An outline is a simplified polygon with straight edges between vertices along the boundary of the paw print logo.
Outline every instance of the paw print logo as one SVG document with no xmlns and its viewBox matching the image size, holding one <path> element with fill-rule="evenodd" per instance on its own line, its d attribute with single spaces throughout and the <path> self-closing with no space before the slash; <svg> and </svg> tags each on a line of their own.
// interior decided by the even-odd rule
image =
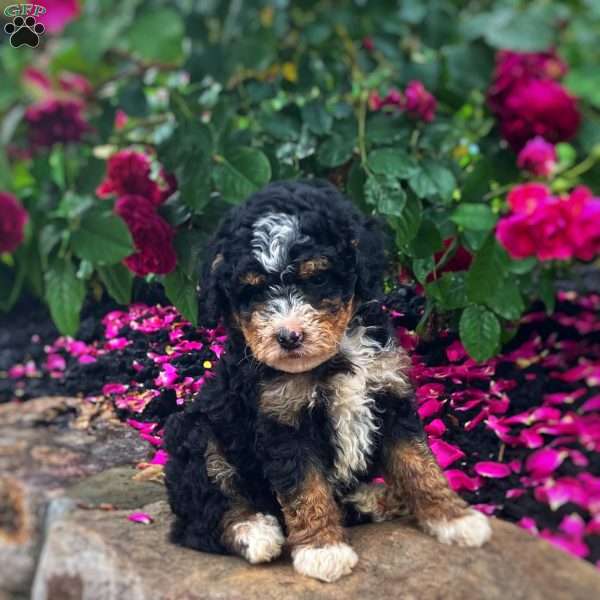
<svg viewBox="0 0 600 600">
<path fill-rule="evenodd" d="M 36 19 L 32 16 L 29 16 L 24 19 L 20 15 L 14 18 L 12 23 L 7 23 L 4 28 L 5 33 L 10 34 L 10 44 L 16 48 L 23 45 L 27 45 L 33 48 L 37 47 L 39 42 L 39 37 L 44 34 L 45 30 L 44 25 L 40 23 L 36 23 Z"/>
</svg>

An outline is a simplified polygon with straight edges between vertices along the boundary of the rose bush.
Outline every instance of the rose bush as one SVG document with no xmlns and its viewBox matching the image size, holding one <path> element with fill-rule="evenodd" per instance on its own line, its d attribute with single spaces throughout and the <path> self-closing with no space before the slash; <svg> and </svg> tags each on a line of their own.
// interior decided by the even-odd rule
<svg viewBox="0 0 600 600">
<path fill-rule="evenodd" d="M 400 276 L 422 286 L 427 302 L 419 329 L 424 334 L 444 315 L 444 321 L 456 327 L 466 350 L 477 360 L 493 356 L 515 328 L 514 324 L 532 301 L 542 299 L 551 312 L 554 300 L 553 280 L 578 261 L 593 262 L 599 254 L 600 118 L 599 46 L 591 41 L 600 23 L 600 13 L 593 2 L 518 2 L 487 9 L 484 4 L 429 0 L 421 4 L 337 2 L 335 25 L 321 18 L 328 6 L 319 0 L 273 6 L 262 1 L 206 3 L 126 0 L 96 2 L 58 1 L 47 4 L 46 32 L 36 49 L 0 47 L 0 136 L 0 199 L 7 209 L 0 211 L 0 308 L 9 309 L 23 292 L 45 299 L 60 330 L 74 335 L 84 297 L 108 294 L 124 305 L 130 301 L 135 276 L 162 283 L 169 298 L 194 323 L 197 317 L 196 280 L 203 244 L 224 211 L 273 179 L 327 177 L 364 210 L 385 219 L 395 245 L 391 255 L 390 288 Z"/>
</svg>

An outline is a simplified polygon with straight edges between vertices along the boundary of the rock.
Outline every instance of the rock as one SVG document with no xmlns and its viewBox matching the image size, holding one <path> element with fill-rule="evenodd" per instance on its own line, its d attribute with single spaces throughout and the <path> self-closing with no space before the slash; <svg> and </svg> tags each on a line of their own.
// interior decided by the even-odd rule
<svg viewBox="0 0 600 600">
<path fill-rule="evenodd" d="M 81 502 L 89 504 L 109 503 L 124 508 L 163 497 L 163 488 L 155 484 L 133 482 L 135 463 L 148 457 L 149 445 L 138 437 L 137 432 L 119 422 L 109 403 L 91 403 L 79 398 L 45 397 L 21 403 L 16 402 L 0 405 L 0 593 L 28 595 L 45 526 Z"/>
<path fill-rule="evenodd" d="M 361 560 L 352 575 L 332 584 L 326 584 L 295 574 L 287 556 L 271 564 L 253 566 L 238 558 L 205 554 L 171 545 L 166 538 L 171 516 L 165 501 L 159 501 L 143 508 L 155 519 L 150 526 L 127 521 L 128 511 L 105 512 L 77 510 L 52 526 L 42 553 L 32 592 L 33 600 L 217 600 L 318 600 L 377 599 L 384 598 L 466 600 L 472 599 L 587 600 L 600 595 L 600 574 L 588 563 L 573 558 L 510 524 L 495 520 L 493 541 L 479 550 L 444 546 L 406 524 L 389 523 L 356 527 L 350 530 L 351 541 Z"/>
</svg>

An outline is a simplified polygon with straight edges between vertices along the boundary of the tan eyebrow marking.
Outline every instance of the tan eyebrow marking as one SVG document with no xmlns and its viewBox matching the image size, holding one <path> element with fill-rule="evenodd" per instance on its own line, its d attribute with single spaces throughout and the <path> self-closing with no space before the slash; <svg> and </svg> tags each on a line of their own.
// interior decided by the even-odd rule
<svg viewBox="0 0 600 600">
<path fill-rule="evenodd" d="M 310 259 L 300 264 L 298 270 L 298 274 L 300 278 L 309 278 L 317 272 L 327 270 L 331 266 L 330 262 L 327 258 L 323 257 L 315 257 L 317 258 Z"/>
<path fill-rule="evenodd" d="M 266 282 L 266 278 L 264 275 L 252 272 L 248 272 L 240 277 L 240 281 L 241 283 L 253 286 L 260 285 Z"/>
</svg>

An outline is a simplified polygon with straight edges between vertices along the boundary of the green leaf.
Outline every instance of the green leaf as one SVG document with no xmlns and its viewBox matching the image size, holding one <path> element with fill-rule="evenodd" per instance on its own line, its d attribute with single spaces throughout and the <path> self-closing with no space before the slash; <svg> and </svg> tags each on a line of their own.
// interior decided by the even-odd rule
<svg viewBox="0 0 600 600">
<path fill-rule="evenodd" d="M 444 200 L 450 200 L 456 186 L 456 181 L 452 172 L 447 168 L 431 160 L 426 160 L 418 164 L 417 168 L 409 179 L 409 184 L 415 193 L 420 198 L 427 198 L 431 196 L 438 195 Z"/>
<path fill-rule="evenodd" d="M 192 280 L 197 280 L 199 275 L 199 265 L 202 251 L 206 248 L 210 232 L 204 231 L 200 231 L 193 229 L 179 231 L 174 240 L 174 244 L 178 259 L 177 264 L 179 269 L 183 271 L 186 276 Z"/>
<path fill-rule="evenodd" d="M 522 297 L 515 279 L 506 276 L 496 291 L 494 295 L 488 297 L 486 304 L 490 308 L 497 314 L 507 320 L 516 320 L 520 318 L 525 308 Z"/>
<path fill-rule="evenodd" d="M 543 51 L 554 45 L 556 31 L 551 16 L 537 9 L 539 5 L 532 5 L 532 9 L 525 11 L 515 11 L 509 8 L 500 7 L 488 16 L 482 14 L 478 16 L 484 19 L 485 32 L 483 37 L 492 47 L 516 51 L 527 52 Z"/>
<path fill-rule="evenodd" d="M 537 262 L 536 258 L 530 257 L 525 259 L 519 260 L 510 259 L 507 266 L 508 271 L 515 274 L 520 275 L 528 273 L 536 266 Z"/>
<path fill-rule="evenodd" d="M 557 167 L 556 165 L 557 170 L 561 172 L 569 167 L 574 164 L 577 157 L 576 151 L 571 144 L 565 143 L 560 143 L 555 145 L 555 149 L 557 154 L 558 162 Z"/>
<path fill-rule="evenodd" d="M 133 52 L 148 60 L 159 60 L 163 62 L 171 62 L 178 61 L 182 56 L 182 45 L 184 30 L 184 24 L 180 15 L 173 9 L 164 7 L 141 12 L 131 26 L 127 34 L 129 49 Z"/>
<path fill-rule="evenodd" d="M 365 197 L 367 202 L 376 207 L 380 214 L 395 216 L 400 217 L 406 202 L 406 194 L 402 188 L 398 180 L 390 177 L 380 176 L 369 176 L 365 185 Z"/>
<path fill-rule="evenodd" d="M 504 280 L 506 258 L 494 237 L 490 235 L 484 244 L 475 256 L 467 275 L 466 287 L 468 296 L 471 301 L 479 303 L 484 303 L 495 295 Z"/>
<path fill-rule="evenodd" d="M 268 183 L 271 177 L 271 168 L 268 158 L 259 150 L 247 147 L 241 147 L 231 151 L 223 157 L 223 162 L 213 170 L 213 179 L 217 188 L 225 201 L 234 204 L 240 203 L 250 195 Z"/>
<path fill-rule="evenodd" d="M 473 305 L 466 308 L 462 313 L 459 324 L 459 328 L 460 338 L 466 350 L 473 359 L 479 361 L 484 361 L 490 359 L 499 351 L 500 347 L 501 326 L 494 314 L 482 306 Z"/>
<path fill-rule="evenodd" d="M 489 231 L 496 225 L 497 217 L 488 205 L 471 203 L 461 203 L 453 212 L 449 219 L 465 229 L 477 231 Z"/>
<path fill-rule="evenodd" d="M 49 163 L 51 171 L 52 180 L 61 190 L 65 190 L 65 156 L 63 147 L 59 145 L 53 148 L 49 157 Z"/>
<path fill-rule="evenodd" d="M 368 118 L 366 125 L 366 130 L 365 134 L 367 139 L 370 143 L 375 145 L 392 143 L 399 144 L 407 143 L 412 130 L 406 122 L 398 120 L 391 120 L 389 115 L 377 113 Z"/>
<path fill-rule="evenodd" d="M 591 64 L 571 69 L 564 80 L 567 87 L 574 94 L 584 99 L 597 108 L 600 108 L 600 73 L 596 64 Z"/>
<path fill-rule="evenodd" d="M 398 217 L 390 217 L 389 220 L 395 232 L 395 241 L 397 246 L 404 250 L 417 234 L 420 224 L 422 216 L 422 208 L 421 201 L 417 198 L 413 197 L 409 197 L 406 202 L 402 214 Z"/>
<path fill-rule="evenodd" d="M 322 100 L 315 100 L 304 105 L 301 110 L 302 118 L 304 122 L 312 132 L 318 135 L 322 135 L 328 133 L 331 129 L 333 122 L 333 117 L 327 111 Z"/>
<path fill-rule="evenodd" d="M 368 162 L 369 166 L 374 173 L 402 178 L 408 178 L 416 172 L 418 168 L 415 160 L 402 150 L 388 148 L 375 150 L 371 152 L 368 157 Z"/>
<path fill-rule="evenodd" d="M 198 301 L 195 283 L 190 279 L 178 267 L 175 270 L 164 277 L 164 285 L 167 296 L 184 317 L 192 323 L 196 327 L 198 320 Z"/>
<path fill-rule="evenodd" d="M 74 252 L 79 258 L 90 261 L 93 265 L 109 265 L 117 263 L 134 252 L 132 238 L 127 227 L 122 219 L 110 213 L 100 213 L 96 211 L 90 211 L 82 218 L 79 228 L 72 234 L 71 243 Z"/>
<path fill-rule="evenodd" d="M 434 262 L 433 255 L 425 258 L 419 259 L 414 259 L 412 262 L 412 270 L 414 275 L 419 283 L 424 284 L 426 281 L 429 274 L 433 271 L 435 263 Z"/>
<path fill-rule="evenodd" d="M 100 267 L 96 270 L 109 295 L 120 304 L 125 305 L 129 304 L 131 300 L 133 281 L 133 275 L 126 267 L 121 264 L 111 265 L 112 266 Z"/>
<path fill-rule="evenodd" d="M 196 155 L 190 155 L 182 168 L 179 183 L 180 195 L 183 202 L 186 206 L 192 210 L 194 214 L 201 214 L 210 202 L 211 184 L 211 169 L 208 160 L 201 158 L 198 160 Z"/>
<path fill-rule="evenodd" d="M 421 222 L 419 229 L 415 237 L 409 245 L 410 254 L 415 257 L 424 258 L 433 254 L 441 250 L 443 246 L 441 234 L 435 224 L 429 218 L 424 218 Z"/>
<path fill-rule="evenodd" d="M 77 278 L 73 264 L 70 259 L 55 259 L 50 265 L 45 275 L 46 291 L 46 300 L 49 306 L 52 318 L 60 332 L 64 335 L 76 336 L 79 325 L 79 317 L 85 294 L 84 282 Z"/>
<path fill-rule="evenodd" d="M 462 308 L 469 304 L 466 293 L 465 281 L 466 277 L 464 272 L 449 272 L 443 274 L 440 278 L 426 285 L 426 294 L 436 300 L 444 310 L 452 310 Z"/>
<path fill-rule="evenodd" d="M 336 167 L 348 161 L 352 156 L 354 148 L 354 140 L 347 139 L 338 135 L 334 135 L 321 144 L 317 151 L 316 157 L 318 161 L 322 166 L 331 168 Z"/>
</svg>

